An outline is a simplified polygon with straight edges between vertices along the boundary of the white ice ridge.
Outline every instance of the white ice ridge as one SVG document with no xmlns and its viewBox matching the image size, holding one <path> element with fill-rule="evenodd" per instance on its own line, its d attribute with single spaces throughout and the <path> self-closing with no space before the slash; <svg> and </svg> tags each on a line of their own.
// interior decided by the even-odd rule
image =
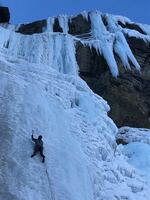
<svg viewBox="0 0 150 200">
<path fill-rule="evenodd" d="M 85 82 L 77 76 L 62 73 L 55 69 L 50 68 L 48 65 L 33 63 L 18 58 L 7 52 L 4 52 L 0 54 L 0 120 L 1 127 L 0 142 L 1 161 L 0 170 L 0 199 L 25 200 L 116 200 L 121 199 L 135 200 L 148 200 L 150 193 L 150 186 L 148 181 L 144 180 L 132 166 L 127 163 L 122 153 L 116 147 L 115 137 L 118 130 L 114 123 L 107 115 L 109 108 L 108 104 L 100 97 L 94 94 L 88 87 Z M 40 133 L 43 137 L 44 143 L 44 153 L 46 156 L 46 164 L 41 163 L 40 156 L 30 159 L 33 149 L 31 138 L 32 129 L 37 133 L 33 136 L 37 138 Z"/>
<path fill-rule="evenodd" d="M 14 57 L 23 59 L 31 63 L 44 64 L 48 65 L 52 68 L 56 69 L 59 72 L 75 75 L 78 73 L 78 67 L 75 56 L 75 50 L 74 41 L 71 35 L 65 34 L 54 34 L 47 32 L 40 34 L 36 34 L 28 36 L 29 35 L 24 35 L 13 32 L 0 27 L 0 51 L 5 53 Z"/>
</svg>

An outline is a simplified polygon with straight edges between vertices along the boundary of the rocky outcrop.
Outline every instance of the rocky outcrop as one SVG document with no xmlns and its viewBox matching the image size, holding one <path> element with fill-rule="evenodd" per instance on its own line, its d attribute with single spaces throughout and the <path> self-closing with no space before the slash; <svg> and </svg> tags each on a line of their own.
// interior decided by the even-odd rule
<svg viewBox="0 0 150 200">
<path fill-rule="evenodd" d="M 10 15 L 8 7 L 4 7 L 0 6 L 0 23 L 8 23 L 10 19 Z"/>
<path fill-rule="evenodd" d="M 119 59 L 118 60 L 120 75 L 116 78 L 112 77 L 105 61 L 103 57 L 97 54 L 94 49 L 90 49 L 78 43 L 77 54 L 77 60 L 80 67 L 80 73 L 81 77 L 85 80 L 93 91 L 106 99 L 110 105 L 111 109 L 109 114 L 114 121 L 119 127 L 124 126 L 141 127 L 145 127 L 150 128 L 150 75 L 150 44 L 136 38 L 127 38 L 129 44 L 133 52 L 136 57 L 138 62 L 142 68 L 140 73 L 136 72 L 133 68 L 131 71 L 125 71 L 121 66 Z"/>
<path fill-rule="evenodd" d="M 32 23 L 27 24 L 23 24 L 18 28 L 17 32 L 19 32 L 23 34 L 27 34 L 42 33 L 44 30 L 45 25 L 46 27 L 46 20 L 39 20 L 41 21 L 37 21 Z"/>
<path fill-rule="evenodd" d="M 91 25 L 89 18 L 88 20 L 84 18 L 81 14 L 77 15 L 76 17 L 72 17 L 69 23 L 69 33 L 73 35 L 80 35 L 81 38 L 82 36 L 82 34 L 88 34 L 90 33 Z"/>
<path fill-rule="evenodd" d="M 89 33 L 91 28 L 90 23 L 90 22 L 85 19 L 81 14 L 80 14 L 76 16 L 71 18 L 71 20 L 68 20 L 68 25 L 69 29 L 68 33 L 74 35 L 79 35 L 87 33 Z M 25 24 L 21 24 L 17 31 L 23 34 L 31 34 L 40 33 L 44 32 L 48 25 L 48 20 L 42 20 L 34 22 Z M 62 28 L 60 26 L 59 22 L 58 17 L 55 17 L 54 20 L 52 27 L 52 31 L 55 32 L 63 32 Z"/>
</svg>

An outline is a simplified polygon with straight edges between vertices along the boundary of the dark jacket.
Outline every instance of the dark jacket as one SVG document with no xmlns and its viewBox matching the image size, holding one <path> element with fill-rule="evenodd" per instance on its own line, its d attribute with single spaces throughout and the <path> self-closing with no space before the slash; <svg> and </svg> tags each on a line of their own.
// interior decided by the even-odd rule
<svg viewBox="0 0 150 200">
<path fill-rule="evenodd" d="M 43 150 L 43 143 L 42 139 L 38 139 L 40 138 L 36 139 L 34 138 L 32 134 L 32 141 L 34 141 L 35 145 L 34 147 L 36 151 L 41 150 Z"/>
</svg>

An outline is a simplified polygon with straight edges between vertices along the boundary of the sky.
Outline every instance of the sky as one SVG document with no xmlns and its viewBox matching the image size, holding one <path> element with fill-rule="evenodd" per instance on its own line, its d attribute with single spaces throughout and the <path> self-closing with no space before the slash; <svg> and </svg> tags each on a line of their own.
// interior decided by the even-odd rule
<svg viewBox="0 0 150 200">
<path fill-rule="evenodd" d="M 8 6 L 10 10 L 11 16 L 11 23 L 15 24 L 36 21 L 36 20 L 48 18 L 50 16 L 56 16 L 60 14 L 75 15 L 85 10 L 87 11 L 98 10 L 102 12 L 102 13 L 106 13 L 125 16 L 129 18 L 134 22 L 137 22 L 146 24 L 150 24 L 150 0 L 0 0 L 3 6 Z"/>
</svg>

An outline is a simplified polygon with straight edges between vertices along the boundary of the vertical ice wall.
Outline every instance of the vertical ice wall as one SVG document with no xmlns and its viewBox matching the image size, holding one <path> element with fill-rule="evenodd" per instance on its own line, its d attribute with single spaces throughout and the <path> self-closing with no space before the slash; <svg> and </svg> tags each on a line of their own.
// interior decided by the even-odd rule
<svg viewBox="0 0 150 200">
<path fill-rule="evenodd" d="M 1 52 L 5 52 L 7 54 L 17 58 L 23 59 L 32 63 L 42 64 L 49 65 L 50 67 L 55 69 L 62 73 L 76 75 L 78 72 L 78 67 L 75 56 L 75 50 L 74 41 L 71 35 L 65 34 L 55 34 L 48 32 L 41 34 L 36 34 L 28 36 L 29 35 L 24 35 L 9 31 L 2 28 L 0 28 L 0 35 L 1 39 L 0 42 Z"/>
<path fill-rule="evenodd" d="M 106 102 L 101 98 L 95 95 L 77 75 L 77 65 L 75 57 L 74 41 L 72 36 L 62 33 L 53 34 L 48 32 L 41 34 L 35 34 L 31 36 L 25 36 L 0 28 L 0 83 L 1 87 L 0 94 L 0 119 L 2 134 L 0 134 L 1 138 L 1 150 L 2 162 L 0 174 L 1 181 L 0 194 L 3 194 L 2 199 L 20 200 L 50 200 L 50 187 L 52 186 L 53 192 L 56 200 L 103 200 L 130 199 L 147 200 L 149 197 L 148 187 L 143 179 L 137 175 L 134 169 L 126 163 L 123 156 L 115 156 L 115 135 L 118 129 L 113 122 L 107 115 L 109 108 Z M 99 14 L 90 14 L 93 19 L 93 36 L 92 41 L 99 52 L 105 56 L 105 59 L 114 59 L 111 51 L 114 35 L 110 36 Z M 32 151 L 30 140 L 30 136 L 32 128 L 43 135 L 46 155 L 46 166 L 41 165 L 40 160 L 38 156 L 31 160 L 30 155 Z M 117 74 L 117 68 L 113 69 L 109 61 L 111 72 L 116 76 Z M 51 179 L 51 186 L 50 186 L 45 167 Z M 48 30 L 52 31 L 53 20 Z M 105 52 L 108 47 L 108 56 Z M 62 30 L 67 31 L 65 27 Z M 22 148 L 26 144 L 26 148 Z M 106 42 L 106 49 L 104 41 Z M 61 27 L 63 27 L 63 21 Z"/>
</svg>

